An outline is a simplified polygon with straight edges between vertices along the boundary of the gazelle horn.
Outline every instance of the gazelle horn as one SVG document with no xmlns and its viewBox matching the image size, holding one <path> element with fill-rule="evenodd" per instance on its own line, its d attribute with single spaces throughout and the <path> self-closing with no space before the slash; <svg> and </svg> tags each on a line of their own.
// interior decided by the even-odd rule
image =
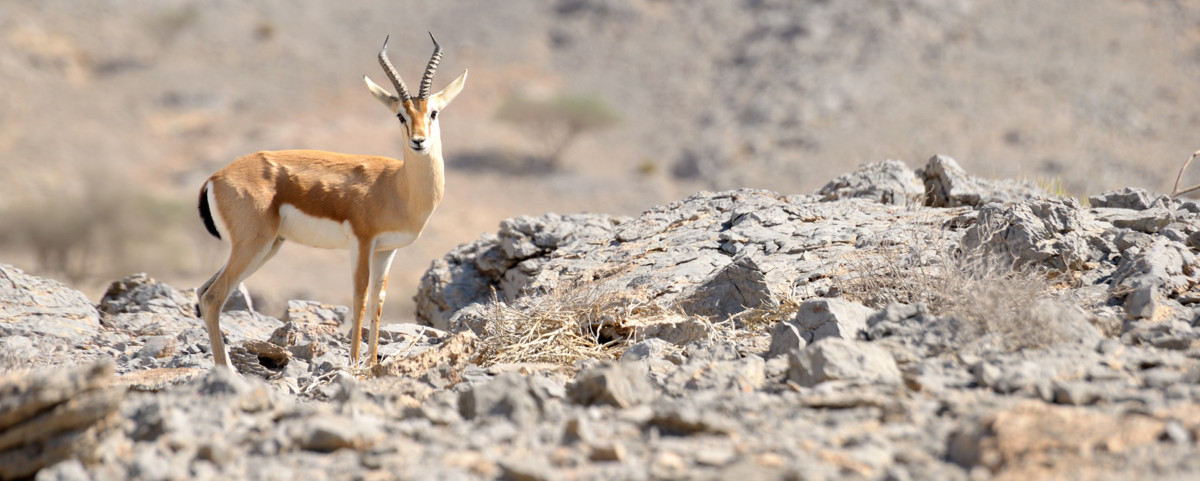
<svg viewBox="0 0 1200 481">
<path fill-rule="evenodd" d="M 440 62 L 442 54 L 442 50 L 431 32 L 430 37 L 434 44 L 434 51 L 430 59 L 422 79 L 419 92 L 419 99 L 426 100 L 429 98 L 433 77 Z"/>
<path fill-rule="evenodd" d="M 402 102 L 406 102 L 410 101 L 410 96 L 405 84 L 388 58 L 386 54 L 386 50 L 390 34 L 385 40 L 378 57 L 381 66 L 397 91 Z"/>
</svg>

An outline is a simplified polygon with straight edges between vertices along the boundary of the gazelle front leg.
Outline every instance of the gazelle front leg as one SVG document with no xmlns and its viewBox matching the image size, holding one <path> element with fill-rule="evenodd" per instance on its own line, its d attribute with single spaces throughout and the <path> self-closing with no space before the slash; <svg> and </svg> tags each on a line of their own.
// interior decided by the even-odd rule
<svg viewBox="0 0 1200 481">
<path fill-rule="evenodd" d="M 351 366 L 357 367 L 359 362 L 360 345 L 362 340 L 361 331 L 367 305 L 373 249 L 373 240 L 365 239 L 351 244 L 351 250 L 353 262 L 353 282 L 354 292 L 352 310 L 353 318 L 351 330 L 351 349 L 350 354 Z"/>
<path fill-rule="evenodd" d="M 371 320 L 367 365 L 374 365 L 377 361 L 379 330 L 383 306 L 386 295 L 386 289 L 388 273 L 395 254 L 396 249 L 373 252 L 371 266 L 368 308 L 367 312 L 373 316 Z"/>
</svg>

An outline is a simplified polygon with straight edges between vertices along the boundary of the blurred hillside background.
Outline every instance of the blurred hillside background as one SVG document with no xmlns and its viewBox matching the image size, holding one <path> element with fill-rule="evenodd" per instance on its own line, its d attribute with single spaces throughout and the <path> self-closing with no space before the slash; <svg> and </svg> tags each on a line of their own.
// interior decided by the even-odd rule
<svg viewBox="0 0 1200 481">
<path fill-rule="evenodd" d="M 236 157 L 259 150 L 300 148 L 400 156 L 397 121 L 366 92 L 361 76 L 387 84 L 374 56 L 390 33 L 390 57 L 411 86 L 416 83 L 432 49 L 426 32 L 432 30 L 446 50 L 434 90 L 470 67 L 467 87 L 442 118 L 448 194 L 418 243 L 401 251 L 392 269 L 387 321 L 410 320 L 414 287 L 431 260 L 515 215 L 588 211 L 630 215 L 700 190 L 752 187 L 806 194 L 861 163 L 893 158 L 917 167 L 934 153 L 950 154 L 974 175 L 1023 178 L 1056 185 L 1077 197 L 1127 185 L 1168 192 L 1179 163 L 1200 146 L 1200 2 L 1163 0 L 946 0 L 746 1 L 566 0 L 537 2 L 437 1 L 162 1 L 4 0 L 0 13 L 0 261 L 63 280 L 97 298 L 109 281 L 140 271 L 181 288 L 197 286 L 224 262 L 225 246 L 205 233 L 193 205 L 203 179 Z M 349 253 L 290 245 L 247 283 L 265 314 L 278 315 L 285 299 L 302 298 L 349 304 Z M 527 114 L 550 108 L 549 119 Z M 1195 171 L 1184 182 L 1200 182 Z"/>
</svg>

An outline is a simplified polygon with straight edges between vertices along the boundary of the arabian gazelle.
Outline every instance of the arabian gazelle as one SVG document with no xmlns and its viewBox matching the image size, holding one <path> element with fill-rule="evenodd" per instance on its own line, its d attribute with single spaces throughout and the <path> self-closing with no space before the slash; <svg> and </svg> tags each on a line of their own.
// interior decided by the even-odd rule
<svg viewBox="0 0 1200 481">
<path fill-rule="evenodd" d="M 390 109 L 400 122 L 404 148 L 402 159 L 307 150 L 260 152 L 241 157 L 212 175 L 203 186 L 199 198 L 199 212 L 210 234 L 230 241 L 231 249 L 227 263 L 199 289 L 200 312 L 206 324 L 216 365 L 233 368 L 219 326 L 219 315 L 230 291 L 273 256 L 285 240 L 322 248 L 350 249 L 354 293 L 353 297 L 350 364 L 358 365 L 363 318 L 371 315 L 367 365 L 376 363 L 380 319 L 388 272 L 396 250 L 415 242 L 444 194 L 444 172 L 438 114 L 462 91 L 467 75 L 466 70 L 442 91 L 430 95 L 430 87 L 443 51 L 434 39 L 434 51 L 426 67 L 417 96 L 413 98 L 386 55 L 386 39 L 377 59 L 398 93 L 394 95 L 364 76 L 365 83 L 375 98 Z"/>
</svg>

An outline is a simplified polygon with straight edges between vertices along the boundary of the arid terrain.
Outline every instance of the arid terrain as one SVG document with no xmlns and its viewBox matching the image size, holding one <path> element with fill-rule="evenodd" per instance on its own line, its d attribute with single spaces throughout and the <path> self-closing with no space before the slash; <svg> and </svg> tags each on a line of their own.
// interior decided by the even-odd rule
<svg viewBox="0 0 1200 481">
<path fill-rule="evenodd" d="M 916 171 L 897 161 L 871 163 L 833 179 L 814 194 L 788 195 L 756 188 L 698 193 L 631 217 L 602 214 L 518 216 L 443 255 L 424 273 L 416 299 L 418 323 L 390 323 L 381 330 L 378 365 L 351 365 L 346 307 L 293 299 L 279 318 L 230 304 L 220 324 L 237 372 L 215 367 L 204 324 L 196 315 L 196 294 L 140 274 L 114 280 L 98 303 L 58 282 L 0 263 L 0 479 L 75 480 L 271 479 L 392 480 L 424 479 L 609 480 L 858 480 L 1196 479 L 1200 472 L 1200 260 L 1200 204 L 1129 187 L 1080 199 L 1051 195 L 1029 182 L 971 177 L 950 157 L 934 156 Z"/>
<path fill-rule="evenodd" d="M 1180 163 L 1200 146 L 1200 3 L 1165 0 L 972 1 L 968 0 L 738 1 L 361 2 L 172 0 L 151 2 L 53 0 L 0 2 L 0 479 L 119 480 L 218 479 L 869 479 L 874 480 L 1195 479 L 1200 471 L 1200 203 L 1167 197 Z M 400 156 L 400 127 L 363 87 L 362 75 L 384 80 L 375 58 L 385 37 L 398 70 L 413 84 L 432 50 L 427 31 L 446 48 L 434 89 L 470 68 L 467 87 L 441 117 L 448 192 L 419 241 L 401 252 L 392 268 L 378 367 L 349 366 L 349 253 L 290 245 L 247 283 L 256 311 L 230 305 L 220 325 L 240 375 L 212 367 L 212 353 L 192 290 L 223 264 L 226 246 L 207 235 L 196 214 L 196 195 L 208 174 L 254 151 L 298 148 Z M 1195 167 L 1182 183 L 1200 183 Z"/>
<path fill-rule="evenodd" d="M 0 260 L 64 281 L 96 300 L 110 280 L 141 271 L 180 287 L 198 285 L 223 262 L 223 245 L 205 234 L 194 212 L 194 198 L 205 176 L 240 155 L 260 150 L 303 148 L 390 155 L 399 153 L 397 124 L 368 94 L 360 76 L 381 77 L 374 57 L 385 35 L 401 74 L 415 77 L 431 49 L 426 32 L 434 32 L 447 50 L 435 88 L 470 67 L 468 86 L 441 122 L 448 166 L 447 197 L 418 243 L 403 251 L 393 267 L 388 322 L 412 320 L 417 281 L 432 260 L 512 216 L 586 212 L 631 215 L 704 189 L 763 188 L 787 194 L 808 193 L 862 163 L 898 158 L 915 167 L 935 153 L 953 155 L 968 171 L 985 177 L 1026 179 L 1078 197 L 1127 186 L 1166 192 L 1179 162 L 1199 146 L 1200 6 L 1188 2 L 1145 0 L 971 2 L 960 0 L 809 2 L 768 1 L 671 3 L 658 1 L 442 2 L 93 2 L 54 0 L 0 5 Z M 347 253 L 290 246 L 247 283 L 264 311 L 280 316 L 286 299 L 305 298 L 346 305 L 350 295 Z M 579 135 L 553 170 L 546 163 L 545 130 L 502 120 L 496 113 L 510 99 L 562 96 L 596 98 L 620 118 L 616 125 Z"/>
</svg>

